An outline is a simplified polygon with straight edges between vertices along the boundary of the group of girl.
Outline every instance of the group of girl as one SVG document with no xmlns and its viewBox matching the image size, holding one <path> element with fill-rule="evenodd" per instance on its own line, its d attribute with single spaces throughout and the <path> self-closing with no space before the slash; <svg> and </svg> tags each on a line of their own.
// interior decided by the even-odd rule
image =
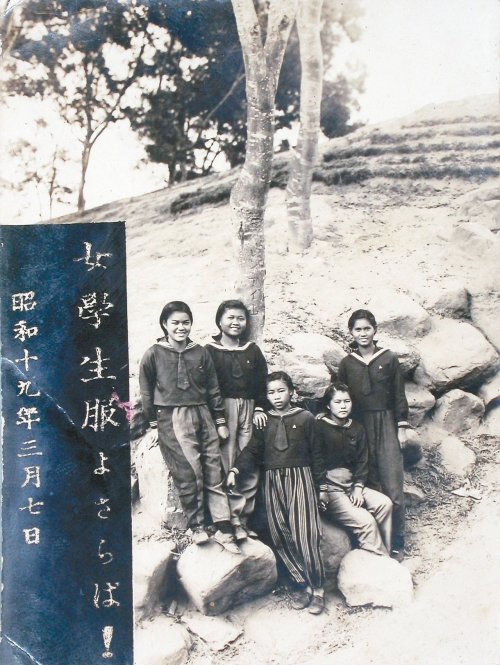
<svg viewBox="0 0 500 665">
<path fill-rule="evenodd" d="M 268 373 L 266 359 L 257 345 L 248 340 L 250 313 L 240 300 L 226 300 L 219 306 L 215 319 L 219 332 L 204 348 L 190 339 L 193 316 L 188 304 L 180 301 L 169 302 L 162 310 L 159 321 L 164 335 L 143 355 L 139 375 L 143 409 L 152 429 L 157 429 L 159 447 L 173 479 L 194 543 L 201 545 L 210 539 L 206 527 L 210 525 L 213 539 L 229 551 L 238 555 L 242 541 L 257 537 L 248 520 L 253 513 L 261 470 L 268 529 L 273 547 L 294 585 L 293 606 L 319 615 L 324 607 L 324 571 L 320 548 L 321 529 L 319 511 L 348 529 L 361 549 L 402 560 L 404 550 L 404 510 L 402 446 L 406 438 L 408 408 L 398 358 L 390 351 L 376 346 L 376 320 L 369 310 L 356 310 L 347 323 L 353 339 L 352 350 L 340 363 L 337 380 L 327 388 L 317 416 L 291 403 L 295 387 L 286 372 Z"/>
</svg>

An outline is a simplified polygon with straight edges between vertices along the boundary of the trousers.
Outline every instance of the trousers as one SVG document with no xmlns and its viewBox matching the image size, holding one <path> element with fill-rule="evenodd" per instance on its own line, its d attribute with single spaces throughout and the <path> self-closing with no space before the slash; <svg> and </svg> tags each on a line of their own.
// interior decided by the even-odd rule
<svg viewBox="0 0 500 665">
<path fill-rule="evenodd" d="M 223 480 L 219 438 L 209 410 L 205 404 L 196 406 L 157 407 L 158 433 L 159 446 L 179 495 L 180 502 L 190 528 L 205 525 L 205 498 L 213 522 L 229 521 L 230 517 L 228 500 L 222 486 Z"/>
</svg>

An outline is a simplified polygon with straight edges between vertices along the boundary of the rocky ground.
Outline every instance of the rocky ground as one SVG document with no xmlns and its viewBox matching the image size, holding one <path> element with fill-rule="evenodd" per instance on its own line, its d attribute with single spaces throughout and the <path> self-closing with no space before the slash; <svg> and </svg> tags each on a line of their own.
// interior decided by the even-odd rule
<svg viewBox="0 0 500 665">
<path fill-rule="evenodd" d="M 278 157 L 266 218 L 267 283 L 264 349 L 272 365 L 288 367 L 304 397 L 318 396 L 346 348 L 346 323 L 349 312 L 357 306 L 370 306 L 380 320 L 380 338 L 398 353 L 404 365 L 416 433 L 413 447 L 424 455 L 419 464 L 413 458 L 407 478 L 410 501 L 407 567 L 411 570 L 416 588 L 415 600 L 408 608 L 395 610 L 349 609 L 338 594 L 329 594 L 328 613 L 318 618 L 290 610 L 286 594 L 279 590 L 223 614 L 224 622 L 201 625 L 202 614 L 187 610 L 183 619 L 160 615 L 154 628 L 180 646 L 172 662 L 249 664 L 254 663 L 365 663 L 493 664 L 494 610 L 495 567 L 492 558 L 497 546 L 493 529 L 498 511 L 493 472 L 500 428 L 498 350 L 500 197 L 497 164 L 499 150 L 496 99 L 483 98 L 426 109 L 400 121 L 369 128 L 326 144 L 314 180 L 312 205 L 315 240 L 309 249 L 296 257 L 288 254 L 283 185 L 287 155 Z M 195 317 L 194 338 L 204 342 L 214 331 L 213 317 L 219 301 L 232 295 L 234 268 L 231 247 L 231 216 L 227 198 L 236 174 L 230 173 L 110 205 L 59 221 L 127 220 L 131 390 L 136 391 L 139 358 L 159 333 L 157 317 L 166 300 L 182 298 L 192 305 Z M 136 539 L 149 540 L 144 525 L 136 530 Z M 221 637 L 216 645 L 199 636 L 206 633 Z"/>
</svg>

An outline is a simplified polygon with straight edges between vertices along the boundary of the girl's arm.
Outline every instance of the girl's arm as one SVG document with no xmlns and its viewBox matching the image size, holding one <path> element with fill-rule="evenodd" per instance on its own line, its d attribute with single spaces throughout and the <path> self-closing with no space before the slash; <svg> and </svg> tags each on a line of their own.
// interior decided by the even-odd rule
<svg viewBox="0 0 500 665">
<path fill-rule="evenodd" d="M 255 344 L 255 381 L 256 393 L 255 406 L 257 410 L 263 411 L 267 408 L 266 385 L 266 379 L 268 372 L 267 362 L 262 352 L 259 347 Z"/>
<path fill-rule="evenodd" d="M 220 389 L 214 364 L 211 355 L 207 349 L 203 349 L 206 381 L 206 389 L 207 403 L 217 427 L 222 427 L 226 428 L 226 421 L 223 401 L 221 396 Z"/>
<path fill-rule="evenodd" d="M 323 440 L 321 432 L 321 424 L 312 416 L 306 420 L 304 427 L 307 442 L 309 446 L 311 462 L 311 470 L 314 483 L 319 492 L 326 481 L 326 465 L 323 454 Z"/>
<path fill-rule="evenodd" d="M 404 379 L 399 361 L 395 355 L 393 361 L 393 408 L 397 425 L 404 428 L 409 427 L 408 416 L 408 403 L 406 397 Z"/>
<path fill-rule="evenodd" d="M 365 431 L 363 427 L 360 425 L 356 439 L 356 447 L 357 457 L 355 467 L 353 471 L 353 484 L 358 485 L 363 488 L 365 485 L 367 480 L 369 467 L 369 454 Z"/>
<path fill-rule="evenodd" d="M 254 470 L 256 466 L 262 464 L 264 459 L 265 439 L 264 432 L 260 430 L 254 430 L 252 437 L 249 443 L 239 454 L 231 470 L 237 475 L 241 472 L 243 473 Z"/>
<path fill-rule="evenodd" d="M 142 405 L 146 417 L 149 421 L 152 427 L 157 427 L 156 413 L 154 405 L 154 389 L 156 382 L 156 366 L 155 362 L 154 349 L 147 350 L 142 359 L 140 364 L 139 375 L 139 381 Z"/>
</svg>

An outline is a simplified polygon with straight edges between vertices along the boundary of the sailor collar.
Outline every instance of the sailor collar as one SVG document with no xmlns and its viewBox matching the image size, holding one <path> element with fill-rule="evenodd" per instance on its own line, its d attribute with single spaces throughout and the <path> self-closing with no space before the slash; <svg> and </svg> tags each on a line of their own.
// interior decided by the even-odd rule
<svg viewBox="0 0 500 665">
<path fill-rule="evenodd" d="M 197 343 L 188 338 L 186 348 L 182 351 L 178 351 L 170 344 L 166 338 L 159 338 L 155 344 L 162 347 L 177 353 L 182 353 L 195 347 Z"/>
<path fill-rule="evenodd" d="M 349 428 L 352 424 L 352 419 L 348 418 L 345 423 L 341 424 L 334 421 L 326 416 L 324 416 L 319 420 L 324 421 L 333 426 L 337 428 Z"/>
<path fill-rule="evenodd" d="M 208 341 L 208 345 L 209 345 L 217 349 L 221 349 L 225 351 L 234 352 L 244 351 L 253 343 L 250 341 L 248 341 L 235 347 L 227 347 L 222 344 L 219 335 L 214 336 L 212 340 Z"/>
<path fill-rule="evenodd" d="M 351 351 L 350 355 L 354 358 L 362 363 L 367 366 L 368 366 L 375 360 L 388 351 L 388 349 L 381 348 L 375 351 L 375 352 L 368 361 L 356 350 Z"/>
<path fill-rule="evenodd" d="M 299 407 L 291 407 L 286 413 L 282 414 L 278 413 L 279 412 L 274 409 L 272 409 L 268 411 L 268 415 L 274 416 L 276 417 L 283 418 L 296 414 L 301 411 L 304 410 Z"/>
</svg>

